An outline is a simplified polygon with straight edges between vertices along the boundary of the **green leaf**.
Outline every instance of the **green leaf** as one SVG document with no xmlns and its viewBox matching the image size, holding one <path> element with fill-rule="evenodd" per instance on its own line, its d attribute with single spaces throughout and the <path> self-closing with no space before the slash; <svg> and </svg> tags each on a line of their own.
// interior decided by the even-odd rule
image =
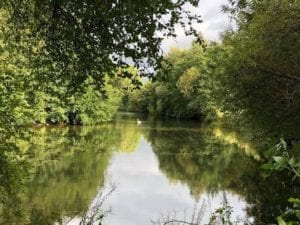
<svg viewBox="0 0 300 225">
<path fill-rule="evenodd" d="M 287 200 L 291 203 L 294 203 L 295 206 L 300 207 L 300 199 L 296 198 L 290 198 Z"/>
<path fill-rule="evenodd" d="M 274 169 L 274 165 L 271 163 L 267 163 L 260 166 L 262 167 L 259 168 L 266 170 L 270 170 Z"/>
<path fill-rule="evenodd" d="M 286 223 L 280 215 L 278 218 L 277 216 L 277 219 L 278 225 L 286 225 Z"/>
<path fill-rule="evenodd" d="M 296 161 L 294 157 L 291 157 L 288 161 L 289 165 L 293 167 L 294 167 L 298 166 L 296 165 Z"/>
<path fill-rule="evenodd" d="M 300 220 L 300 210 L 295 210 L 295 214 L 298 219 Z"/>
<path fill-rule="evenodd" d="M 276 163 L 277 163 L 282 167 L 286 166 L 287 164 L 287 162 L 283 157 L 279 156 L 274 156 L 273 158 Z"/>
</svg>

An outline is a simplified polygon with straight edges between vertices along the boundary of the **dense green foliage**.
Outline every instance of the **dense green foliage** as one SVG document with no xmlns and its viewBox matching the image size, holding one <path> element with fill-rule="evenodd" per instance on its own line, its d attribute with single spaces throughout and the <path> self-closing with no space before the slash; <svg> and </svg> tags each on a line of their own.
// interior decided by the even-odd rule
<svg viewBox="0 0 300 225">
<path fill-rule="evenodd" d="M 250 1 L 243 7 L 238 7 L 236 18 L 239 28 L 237 32 L 226 34 L 224 38 L 222 51 L 218 52 L 219 55 L 216 67 L 217 71 L 215 75 L 219 83 L 218 88 L 219 99 L 218 104 L 222 110 L 234 118 L 240 118 L 252 123 L 255 127 L 263 129 L 267 133 L 291 139 L 299 138 L 299 119 L 300 94 L 299 83 L 300 79 L 299 69 L 300 55 L 298 50 L 300 47 L 299 36 L 299 30 L 300 24 L 299 15 L 300 5 L 299 1 L 285 1 Z M 222 67 L 221 71 L 218 67 Z"/>
<path fill-rule="evenodd" d="M 209 87 L 203 86 L 206 79 L 207 61 L 203 46 L 195 43 L 190 50 L 185 50 L 173 49 L 165 58 L 163 62 L 162 67 L 158 72 L 152 82 L 145 85 L 139 90 L 132 93 L 131 100 L 132 108 L 138 111 L 142 111 L 149 112 L 155 115 L 159 115 L 164 117 L 183 118 L 199 118 L 205 114 L 209 114 L 207 102 L 207 92 L 209 92 Z"/>
<path fill-rule="evenodd" d="M 104 82 L 100 89 L 94 79 L 88 76 L 84 82 L 77 85 L 77 91 L 72 91 L 69 87 L 71 81 L 63 80 L 58 78 L 58 74 L 65 72 L 55 69 L 54 62 L 50 61 L 38 53 L 43 42 L 36 40 L 32 41 L 30 30 L 26 29 L 26 33 L 22 34 L 21 41 L 17 41 L 11 34 L 12 30 L 7 25 L 6 13 L 2 10 L 0 27 L 4 32 L 1 33 L 0 40 L 1 58 L 0 56 L 1 98 L 1 113 L 5 120 L 11 118 L 15 124 L 22 125 L 26 125 L 36 123 L 50 123 L 54 124 L 61 123 L 67 123 L 76 124 L 80 123 L 93 124 L 105 121 L 110 120 L 118 108 L 121 98 L 121 94 L 116 86 L 115 89 L 112 84 L 117 77 L 116 74 L 110 77 L 106 76 L 103 78 Z M 8 121 L 3 121 L 2 126 L 6 125 L 11 126 Z"/>
<path fill-rule="evenodd" d="M 84 1 L 73 2 L 67 1 L 17 1 L 5 0 L 0 3 L 0 17 L 1 35 L 0 39 L 1 55 L 1 88 L 2 96 L 1 102 L 3 114 L 7 117 L 11 117 L 18 124 L 29 124 L 33 122 L 46 123 L 58 123 L 65 122 L 90 124 L 110 120 L 119 105 L 120 94 L 112 87 L 111 83 L 120 67 L 125 67 L 125 63 L 132 62 L 139 68 L 147 66 L 157 66 L 161 58 L 160 45 L 163 36 L 174 36 L 174 25 L 179 24 L 185 28 L 187 34 L 195 34 L 194 29 L 189 25 L 193 21 L 201 20 L 183 7 L 188 3 L 196 7 L 199 0 L 162 1 L 141 2 L 133 1 L 124 2 L 114 1 L 107 2 L 99 1 L 88 2 Z"/>
<path fill-rule="evenodd" d="M 119 105 L 127 83 L 119 80 L 121 76 L 128 76 L 128 72 L 120 75 L 119 67 L 124 67 L 124 61 L 133 60 L 138 67 L 144 64 L 156 65 L 160 59 L 159 44 L 163 38 L 153 35 L 159 30 L 167 36 L 174 34 L 174 26 L 179 23 L 183 24 L 187 16 L 189 21 L 197 19 L 183 8 L 184 3 L 189 2 L 196 6 L 199 1 L 179 1 L 175 3 L 167 1 L 158 1 L 144 2 L 130 1 L 126 2 L 112 1 L 108 2 L 98 1 L 89 2 L 83 1 L 13 1 L 0 1 L 0 143 L 0 201 L 17 205 L 16 194 L 21 183 L 26 178 L 27 170 L 26 155 L 31 153 L 21 140 L 21 144 L 16 140 L 29 138 L 28 132 L 23 125 L 42 124 L 48 123 L 53 124 L 67 123 L 72 124 L 94 124 L 105 121 L 111 120 Z M 166 23 L 162 23 L 160 18 L 165 15 L 172 15 Z"/>
<path fill-rule="evenodd" d="M 194 21 L 201 22 L 200 18 L 189 11 L 185 9 L 186 4 L 197 7 L 199 0 L 184 0 L 172 1 L 168 0 L 140 1 L 104 1 L 100 0 L 90 1 L 56 1 L 23 0 L 19 1 L 9 0 L 3 0 L 0 4 L 1 8 L 6 10 L 15 32 L 19 33 L 20 28 L 28 27 L 32 32 L 32 37 L 40 39 L 44 41 L 44 45 L 41 54 L 50 58 L 57 63 L 55 67 L 64 70 L 64 74 L 59 75 L 72 80 L 72 86 L 83 82 L 87 76 L 91 76 L 96 80 L 101 83 L 103 78 L 103 73 L 109 72 L 123 64 L 127 64 L 129 59 L 133 61 L 138 67 L 152 66 L 156 67 L 161 58 L 160 44 L 165 36 L 175 36 L 175 26 L 180 25 L 185 28 L 186 34 L 195 34 L 195 30 L 189 25 Z"/>
<path fill-rule="evenodd" d="M 86 1 L 39 1 L 31 0 L 17 1 L 5 0 L 0 3 L 0 17 L 1 35 L 0 39 L 1 57 L 1 111 L 6 118 L 12 118 L 18 124 L 32 124 L 32 122 L 43 122 L 58 123 L 64 122 L 75 123 L 95 123 L 110 120 L 119 105 L 119 96 L 111 86 L 110 79 L 114 79 L 117 70 L 129 62 L 134 62 L 138 68 L 148 66 L 157 66 L 161 58 L 159 47 L 163 36 L 174 36 L 174 26 L 180 24 L 185 28 L 187 34 L 195 34 L 194 30 L 189 24 L 193 21 L 201 21 L 183 7 L 188 3 L 194 6 L 198 6 L 198 0 L 162 1 L 153 1 L 149 2 L 131 1 L 126 2 L 112 1 L 107 2 L 99 1 L 90 2 Z"/>
</svg>

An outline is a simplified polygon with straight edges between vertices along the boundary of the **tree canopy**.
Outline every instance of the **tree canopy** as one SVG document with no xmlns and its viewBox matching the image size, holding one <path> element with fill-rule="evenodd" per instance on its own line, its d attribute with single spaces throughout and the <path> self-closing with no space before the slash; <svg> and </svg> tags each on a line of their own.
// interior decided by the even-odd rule
<svg viewBox="0 0 300 225">
<path fill-rule="evenodd" d="M 223 71 L 215 72 L 215 80 L 220 81 L 219 96 L 219 104 L 223 109 L 237 117 L 243 117 L 255 124 L 256 127 L 262 128 L 268 133 L 275 133 L 279 136 L 290 137 L 295 137 L 299 136 L 299 110 L 300 90 L 299 86 L 300 76 L 299 69 L 300 55 L 298 50 L 300 47 L 299 36 L 300 20 L 299 15 L 300 5 L 299 1 L 291 1 L 287 0 L 277 1 L 264 0 L 266 1 L 247 1 L 242 5 L 237 6 L 234 16 L 237 22 L 238 28 L 236 32 L 229 33 L 224 36 L 223 46 L 223 50 L 218 53 L 221 60 L 217 62 L 217 67 L 223 68 Z"/>
<path fill-rule="evenodd" d="M 138 68 L 157 67 L 162 56 L 160 46 L 163 37 L 170 36 L 175 36 L 175 26 L 179 24 L 185 28 L 187 34 L 197 34 L 191 25 L 193 21 L 201 22 L 200 17 L 187 10 L 185 6 L 188 4 L 194 6 L 198 5 L 199 0 L 181 0 L 173 1 L 169 0 L 139 1 L 134 0 L 121 1 L 117 0 L 111 1 L 104 1 L 100 0 L 90 1 L 50 0 L 23 0 L 19 1 L 9 0 L 5 0 L 0 2 L 0 7 L 8 12 L 11 24 L 17 37 L 25 29 L 29 29 L 32 39 L 38 39 L 43 42 L 40 53 L 50 58 L 55 61 L 56 65 L 62 68 L 65 76 L 69 73 L 71 79 L 77 81 L 73 84 L 83 82 L 87 75 L 93 76 L 93 78 L 101 82 L 103 77 L 103 72 L 110 72 L 115 68 L 130 62 L 135 64 Z"/>
</svg>

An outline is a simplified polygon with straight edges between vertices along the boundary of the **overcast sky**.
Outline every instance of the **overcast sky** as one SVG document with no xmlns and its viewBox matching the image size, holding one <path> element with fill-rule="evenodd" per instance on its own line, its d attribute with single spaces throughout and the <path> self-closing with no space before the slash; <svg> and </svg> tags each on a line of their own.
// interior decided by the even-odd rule
<svg viewBox="0 0 300 225">
<path fill-rule="evenodd" d="M 200 0 L 199 8 L 195 9 L 192 9 L 192 12 L 197 14 L 201 16 L 203 22 L 194 26 L 196 29 L 202 33 L 205 39 L 212 41 L 218 41 L 220 32 L 225 30 L 230 27 L 230 21 L 227 15 L 223 14 L 221 11 L 221 6 L 227 3 L 227 0 Z M 177 35 L 176 39 L 172 38 L 166 39 L 162 44 L 162 50 L 166 53 L 173 47 L 185 48 L 189 48 L 191 45 L 191 41 L 192 41 L 191 37 L 187 37 L 184 32 L 181 28 L 177 27 L 176 31 Z"/>
</svg>

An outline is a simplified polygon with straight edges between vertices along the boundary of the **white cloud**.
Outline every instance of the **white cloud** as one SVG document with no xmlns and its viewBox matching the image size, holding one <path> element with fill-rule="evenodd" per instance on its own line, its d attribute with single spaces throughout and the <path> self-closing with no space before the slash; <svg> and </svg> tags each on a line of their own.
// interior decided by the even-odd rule
<svg viewBox="0 0 300 225">
<path fill-rule="evenodd" d="M 225 30 L 231 26 L 230 20 L 228 16 L 221 12 L 221 7 L 223 4 L 227 4 L 227 0 L 200 0 L 199 8 L 195 8 L 189 7 L 189 9 L 194 13 L 202 17 L 203 22 L 200 24 L 194 24 L 194 26 L 198 31 L 202 33 L 205 39 L 212 41 L 220 41 L 220 33 Z M 166 54 L 172 47 L 184 48 L 188 48 L 191 46 L 192 38 L 185 35 L 183 30 L 179 25 L 176 29 L 177 38 L 169 38 L 163 41 L 162 46 L 161 46 L 163 50 Z"/>
</svg>

